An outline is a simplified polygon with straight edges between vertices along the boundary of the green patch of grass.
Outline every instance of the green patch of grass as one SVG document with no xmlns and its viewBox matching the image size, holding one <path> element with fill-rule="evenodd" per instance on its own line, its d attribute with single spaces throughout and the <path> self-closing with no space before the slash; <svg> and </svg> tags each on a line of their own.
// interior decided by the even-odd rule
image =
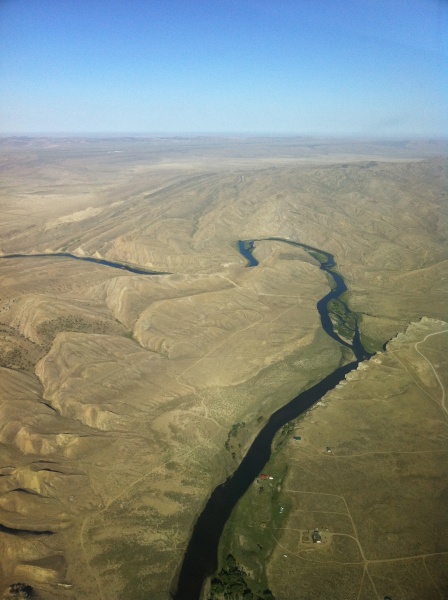
<svg viewBox="0 0 448 600">
<path fill-rule="evenodd" d="M 348 312 L 351 318 L 348 321 L 348 328 L 347 323 L 337 324 L 336 323 L 335 328 L 342 336 L 351 338 L 353 337 L 353 333 L 357 323 L 360 329 L 360 339 L 363 346 L 368 353 L 374 354 L 383 350 L 384 340 L 368 336 L 362 332 L 362 313 L 358 313 L 350 309 L 350 293 L 347 291 L 340 295 L 338 299 L 330 302 L 329 305 L 329 310 L 334 318 L 344 320 L 344 306 L 345 308 L 345 316 Z M 351 328 L 354 319 L 354 324 L 353 331 Z M 330 308 L 330 304 L 332 304 L 331 311 Z M 338 303 L 333 305 L 332 303 Z"/>
<path fill-rule="evenodd" d="M 366 351 L 370 353 L 370 354 L 374 354 L 383 350 L 383 341 L 379 340 L 366 335 L 360 331 L 360 339 L 362 344 Z"/>
<path fill-rule="evenodd" d="M 345 338 L 352 339 L 356 327 L 357 319 L 355 314 L 351 312 L 345 303 L 339 299 L 333 299 L 328 304 L 328 311 L 333 322 L 335 330 L 342 336 Z"/>
<path fill-rule="evenodd" d="M 273 477 L 272 480 L 257 479 L 239 502 L 226 526 L 220 543 L 219 560 L 220 568 L 225 570 L 228 554 L 233 555 L 245 574 L 245 580 L 255 598 L 262 597 L 263 592 L 268 588 L 265 566 L 276 544 L 275 536 L 278 529 L 282 527 L 290 510 L 289 503 L 281 498 L 281 484 L 287 474 L 287 464 L 282 461 L 277 461 L 274 456 L 265 468 L 265 473 Z"/>
<path fill-rule="evenodd" d="M 238 433 L 240 428 L 244 428 L 247 424 L 245 422 L 241 422 L 233 425 L 232 426 L 225 443 L 225 448 L 229 451 L 235 448 L 233 448 L 233 444 L 231 440 L 232 436 L 234 438 L 238 438 Z"/>
</svg>

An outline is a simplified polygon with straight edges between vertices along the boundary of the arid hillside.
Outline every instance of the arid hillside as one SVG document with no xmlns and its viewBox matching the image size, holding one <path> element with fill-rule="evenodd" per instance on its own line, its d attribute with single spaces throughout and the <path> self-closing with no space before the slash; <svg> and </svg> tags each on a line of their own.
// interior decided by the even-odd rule
<svg viewBox="0 0 448 600">
<path fill-rule="evenodd" d="M 354 357 L 323 331 L 315 303 L 328 292 L 330 283 L 316 259 L 302 249 L 271 238 L 299 242 L 332 253 L 349 289 L 342 300 L 359 319 L 362 341 L 373 352 L 421 316 L 448 320 L 446 166 L 441 145 L 405 142 L 396 145 L 367 142 L 249 139 L 95 140 L 91 139 L 19 139 L 1 140 L 0 307 L 0 595 L 20 581 L 32 586 L 40 599 L 168 599 L 175 588 L 179 568 L 194 522 L 212 489 L 232 472 L 269 415 L 300 392 Z M 254 254 L 260 265 L 250 268 L 238 249 L 238 240 L 255 240 Z M 147 274 L 128 271 L 128 266 L 159 273 Z"/>
</svg>

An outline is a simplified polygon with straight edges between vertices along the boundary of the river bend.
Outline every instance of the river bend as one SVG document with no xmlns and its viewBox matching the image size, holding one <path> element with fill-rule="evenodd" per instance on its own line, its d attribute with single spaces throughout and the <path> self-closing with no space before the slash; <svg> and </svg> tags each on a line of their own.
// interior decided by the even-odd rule
<svg viewBox="0 0 448 600">
<path fill-rule="evenodd" d="M 271 446 L 276 432 L 288 422 L 298 417 L 341 381 L 352 370 L 356 368 L 359 362 L 370 356 L 362 346 L 357 325 L 353 339 L 351 343 L 340 337 L 334 329 L 328 310 L 328 304 L 331 300 L 336 299 L 347 290 L 343 277 L 337 271 L 334 256 L 320 249 L 289 240 L 275 237 L 268 238 L 239 241 L 238 248 L 241 254 L 248 262 L 248 267 L 253 268 L 259 264 L 253 254 L 255 242 L 274 241 L 300 247 L 319 263 L 321 268 L 328 276 L 331 290 L 316 305 L 324 331 L 343 346 L 351 349 L 356 360 L 337 369 L 313 386 L 297 395 L 294 399 L 273 413 L 254 441 L 234 473 L 222 484 L 215 488 L 195 524 L 182 564 L 177 584 L 177 590 L 173 595 L 173 600 L 199 600 L 204 581 L 215 572 L 218 565 L 217 561 L 218 545 L 225 525 L 235 505 L 263 469 L 271 454 Z M 24 258 L 67 258 L 94 263 L 141 275 L 164 275 L 169 273 L 157 272 L 126 264 L 90 257 L 82 257 L 64 252 L 57 253 L 27 254 L 13 254 L 0 256 L 1 259 Z"/>
<path fill-rule="evenodd" d="M 318 301 L 316 308 L 320 315 L 322 326 L 326 333 L 342 345 L 352 350 L 356 360 L 339 368 L 308 389 L 298 394 L 295 398 L 272 414 L 266 424 L 256 437 L 248 451 L 233 474 L 213 491 L 195 525 L 182 564 L 177 585 L 177 590 L 173 595 L 173 600 L 199 600 L 204 581 L 216 571 L 218 564 L 217 558 L 219 542 L 225 525 L 238 501 L 263 469 L 271 455 L 271 447 L 276 432 L 289 422 L 299 416 L 343 380 L 348 373 L 357 367 L 359 362 L 370 356 L 362 346 L 357 325 L 352 343 L 341 338 L 334 330 L 328 310 L 328 302 L 337 298 L 347 290 L 343 277 L 337 272 L 334 256 L 327 252 L 307 245 L 280 238 L 272 237 L 263 239 L 239 241 L 238 246 L 240 253 L 248 262 L 248 267 L 253 268 L 259 264 L 253 254 L 255 243 L 263 241 L 276 241 L 302 248 L 313 258 L 320 262 L 320 268 L 329 276 L 330 292 Z"/>
</svg>

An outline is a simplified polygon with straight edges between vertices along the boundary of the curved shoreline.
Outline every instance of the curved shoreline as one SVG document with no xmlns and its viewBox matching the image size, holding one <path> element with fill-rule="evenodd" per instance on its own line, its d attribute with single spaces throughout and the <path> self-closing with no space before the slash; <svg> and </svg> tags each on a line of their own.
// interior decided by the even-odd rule
<svg viewBox="0 0 448 600">
<path fill-rule="evenodd" d="M 345 378 L 348 373 L 357 368 L 359 362 L 370 356 L 362 346 L 357 324 L 352 344 L 340 338 L 334 330 L 327 308 L 328 303 L 339 296 L 347 290 L 343 277 L 335 271 L 336 263 L 333 255 L 313 247 L 279 238 L 262 238 L 264 239 L 238 241 L 238 247 L 242 256 L 248 260 L 248 267 L 254 267 L 259 264 L 252 255 L 256 241 L 277 241 L 300 247 L 319 262 L 321 267 L 334 282 L 335 286 L 316 305 L 320 315 L 322 326 L 326 333 L 342 345 L 351 349 L 357 360 L 338 368 L 313 386 L 302 392 L 284 406 L 273 413 L 263 428 L 258 434 L 236 470 L 220 485 L 215 488 L 205 505 L 194 526 L 184 557 L 177 582 L 177 589 L 172 596 L 174 600 L 199 600 L 206 578 L 214 574 L 218 566 L 217 554 L 219 542 L 225 525 L 238 501 L 263 469 L 271 454 L 271 445 L 278 430 L 291 420 L 298 417 Z"/>
</svg>

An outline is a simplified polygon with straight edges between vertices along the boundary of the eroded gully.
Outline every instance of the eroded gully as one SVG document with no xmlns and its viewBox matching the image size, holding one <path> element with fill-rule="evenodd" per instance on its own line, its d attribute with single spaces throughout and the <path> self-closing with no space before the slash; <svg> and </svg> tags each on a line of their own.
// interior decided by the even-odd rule
<svg viewBox="0 0 448 600">
<path fill-rule="evenodd" d="M 273 237 L 254 240 L 239 240 L 238 245 L 240 253 L 248 262 L 248 267 L 256 267 L 259 263 L 253 255 L 255 243 L 265 241 L 276 241 L 301 248 L 320 263 L 320 268 L 328 275 L 331 291 L 316 303 L 323 328 L 327 334 L 340 344 L 352 350 L 355 360 L 338 368 L 319 382 L 308 389 L 298 394 L 295 398 L 272 414 L 266 424 L 256 437 L 248 451 L 235 471 L 228 479 L 214 490 L 208 500 L 193 529 L 180 571 L 176 590 L 173 595 L 173 600 L 199 600 L 205 580 L 216 571 L 218 564 L 218 546 L 225 525 L 238 501 L 263 469 L 271 455 L 271 446 L 276 432 L 287 423 L 301 415 L 323 396 L 341 382 L 350 371 L 357 368 L 359 362 L 371 356 L 363 349 L 357 324 L 351 343 L 341 338 L 333 328 L 327 305 L 331 300 L 339 298 L 347 289 L 342 276 L 337 272 L 334 256 L 327 252 L 307 245 L 280 238 Z"/>
<path fill-rule="evenodd" d="M 298 417 L 341 381 L 351 371 L 356 368 L 359 362 L 370 356 L 362 346 L 357 325 L 351 343 L 340 337 L 334 329 L 328 310 L 328 304 L 331 300 L 339 298 L 347 289 L 342 276 L 337 272 L 334 256 L 327 252 L 307 245 L 276 237 L 239 241 L 238 246 L 240 253 L 248 262 L 248 267 L 256 267 L 259 263 L 253 255 L 255 243 L 265 241 L 275 241 L 302 248 L 320 264 L 320 268 L 327 274 L 331 289 L 316 305 L 324 331 L 341 345 L 351 349 L 356 359 L 338 368 L 315 385 L 300 393 L 284 406 L 273 413 L 254 441 L 234 473 L 213 491 L 195 525 L 186 551 L 177 582 L 177 590 L 172 594 L 173 600 L 199 600 L 204 581 L 216 571 L 218 563 L 217 558 L 219 541 L 226 523 L 235 505 L 263 469 L 271 454 L 271 446 L 276 432 L 288 422 Z M 62 252 L 49 254 L 18 254 L 4 255 L 0 257 L 4 259 L 17 258 L 68 258 L 95 263 L 141 275 L 160 275 L 169 274 L 147 270 L 129 265 L 90 257 L 81 257 L 69 253 Z"/>
</svg>

